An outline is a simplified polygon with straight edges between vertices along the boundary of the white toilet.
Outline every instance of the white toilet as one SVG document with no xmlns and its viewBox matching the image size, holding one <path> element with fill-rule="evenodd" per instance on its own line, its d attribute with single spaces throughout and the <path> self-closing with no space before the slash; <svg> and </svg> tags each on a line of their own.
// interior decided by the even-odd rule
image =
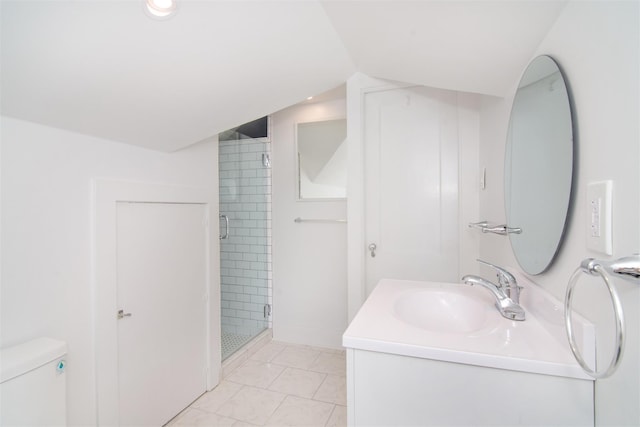
<svg viewBox="0 0 640 427">
<path fill-rule="evenodd" d="M 65 357 L 67 350 L 65 342 L 48 338 L 39 338 L 22 344 L 0 350 L 0 427 L 19 426 L 66 426 L 66 400 Z"/>
</svg>

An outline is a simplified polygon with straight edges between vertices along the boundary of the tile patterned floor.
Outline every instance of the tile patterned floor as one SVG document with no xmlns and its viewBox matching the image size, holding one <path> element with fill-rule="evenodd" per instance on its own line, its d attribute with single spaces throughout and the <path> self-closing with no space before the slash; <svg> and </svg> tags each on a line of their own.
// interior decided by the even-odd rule
<svg viewBox="0 0 640 427">
<path fill-rule="evenodd" d="M 205 394 L 169 423 L 169 427 L 199 426 L 346 426 L 346 363 L 344 351 L 286 344 L 272 341 L 260 349 L 223 379 L 217 388 Z"/>
</svg>

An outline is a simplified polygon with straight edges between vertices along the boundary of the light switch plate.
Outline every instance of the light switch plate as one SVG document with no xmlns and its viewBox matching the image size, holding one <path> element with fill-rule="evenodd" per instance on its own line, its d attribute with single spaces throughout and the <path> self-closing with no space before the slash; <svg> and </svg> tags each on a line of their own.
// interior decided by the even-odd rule
<svg viewBox="0 0 640 427">
<path fill-rule="evenodd" d="M 587 248 L 608 255 L 612 255 L 612 180 L 589 183 L 587 189 Z"/>
</svg>

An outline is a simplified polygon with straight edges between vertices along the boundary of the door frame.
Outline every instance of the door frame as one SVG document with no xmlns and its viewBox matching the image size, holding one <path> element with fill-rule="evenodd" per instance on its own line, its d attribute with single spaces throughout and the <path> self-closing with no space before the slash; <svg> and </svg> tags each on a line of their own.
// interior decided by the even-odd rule
<svg viewBox="0 0 640 427">
<path fill-rule="evenodd" d="M 369 94 L 390 90 L 406 89 L 417 85 L 379 79 L 357 72 L 347 82 L 347 131 L 348 157 L 347 218 L 348 222 L 347 241 L 348 275 L 347 294 L 348 322 L 352 320 L 366 299 L 366 256 L 368 256 L 365 225 L 365 173 L 364 104 L 365 97 Z M 481 190 L 476 179 L 480 176 L 479 145 L 480 132 L 479 126 L 480 96 L 457 92 L 458 136 L 458 176 L 459 264 L 459 273 L 472 274 L 477 273 L 478 266 L 474 259 L 478 258 L 480 235 L 469 228 L 466 224 L 478 221 Z M 459 142 L 465 140 L 465 148 L 463 151 Z"/>
<path fill-rule="evenodd" d="M 91 220 L 92 232 L 91 252 L 92 267 L 93 327 L 94 331 L 97 419 L 97 425 L 117 426 L 119 422 L 118 393 L 118 365 L 117 304 L 116 237 L 117 215 L 116 206 L 117 202 L 152 203 L 179 203 L 204 205 L 207 237 L 206 242 L 206 275 L 207 291 L 205 296 L 207 369 L 206 378 L 207 391 L 218 385 L 221 370 L 220 333 L 220 293 L 218 237 L 219 233 L 218 214 L 218 200 L 214 191 L 206 188 L 187 187 L 101 179 L 93 179 L 91 188 L 92 204 Z"/>
<path fill-rule="evenodd" d="M 417 86 L 413 84 L 404 84 L 370 77 L 362 73 L 358 72 L 347 81 L 347 141 L 348 147 L 347 214 L 348 227 L 347 234 L 347 300 L 348 322 L 351 322 L 366 299 L 366 258 L 367 254 L 365 214 L 365 152 L 364 129 L 364 100 L 367 94 Z"/>
</svg>

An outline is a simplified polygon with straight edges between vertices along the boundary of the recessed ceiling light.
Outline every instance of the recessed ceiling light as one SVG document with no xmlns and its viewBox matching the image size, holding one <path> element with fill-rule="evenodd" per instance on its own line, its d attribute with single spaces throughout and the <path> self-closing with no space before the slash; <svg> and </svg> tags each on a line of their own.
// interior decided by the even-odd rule
<svg viewBox="0 0 640 427">
<path fill-rule="evenodd" d="M 305 99 L 309 100 L 312 100 L 313 98 L 313 96 L 310 96 Z"/>
<path fill-rule="evenodd" d="M 177 7 L 176 0 L 146 0 L 145 2 L 146 10 L 151 17 L 156 18 L 165 19 L 171 17 L 176 11 Z"/>
</svg>

